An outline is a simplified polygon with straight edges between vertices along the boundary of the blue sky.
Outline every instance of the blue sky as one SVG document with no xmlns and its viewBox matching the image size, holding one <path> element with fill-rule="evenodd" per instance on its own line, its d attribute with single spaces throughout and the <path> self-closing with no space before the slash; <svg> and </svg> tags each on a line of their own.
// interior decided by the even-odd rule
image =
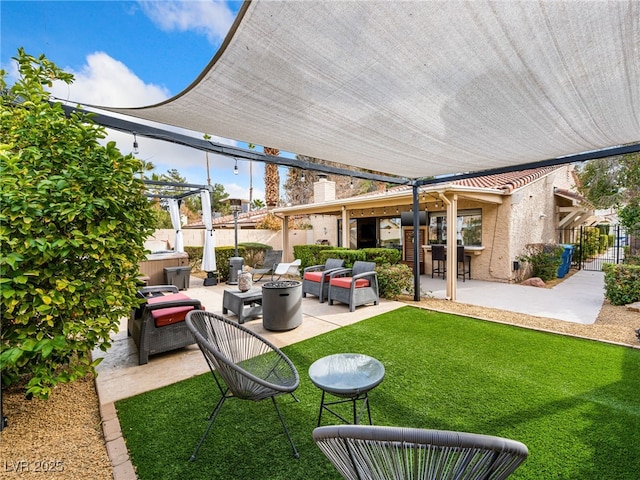
<svg viewBox="0 0 640 480">
<path fill-rule="evenodd" d="M 15 68 L 11 59 L 21 46 L 31 55 L 44 55 L 66 71 L 75 74 L 76 81 L 71 86 L 55 85 L 51 92 L 57 97 L 81 103 L 114 106 L 137 106 L 153 104 L 174 96 L 190 85 L 213 57 L 226 35 L 241 5 L 239 1 L 214 1 L 204 0 L 182 1 L 158 0 L 144 2 L 128 1 L 22 1 L 2 0 L 0 7 L 1 24 L 0 61 L 2 68 L 9 72 L 8 83 L 13 83 Z M 139 158 L 155 163 L 157 174 L 175 168 L 191 183 L 205 184 L 207 180 L 205 153 L 168 143 L 139 138 Z M 249 198 L 249 163 L 239 162 L 239 175 L 233 175 L 234 160 L 209 154 L 211 183 L 221 183 L 232 197 Z M 253 165 L 253 198 L 264 199 L 263 166 L 258 162 Z M 115 132 L 110 135 L 124 154 L 131 152 L 133 140 L 130 135 Z M 217 141 L 246 148 L 246 145 L 215 137 Z"/>
</svg>

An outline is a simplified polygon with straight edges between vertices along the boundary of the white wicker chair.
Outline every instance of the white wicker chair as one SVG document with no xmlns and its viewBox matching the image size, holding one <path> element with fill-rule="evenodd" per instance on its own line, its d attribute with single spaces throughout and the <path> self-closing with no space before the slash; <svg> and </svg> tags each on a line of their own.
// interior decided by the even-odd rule
<svg viewBox="0 0 640 480">
<path fill-rule="evenodd" d="M 355 425 L 317 427 L 313 432 L 314 441 L 346 480 L 381 480 L 385 479 L 402 480 L 500 480 L 507 478 L 528 457 L 528 448 L 523 444 L 513 440 L 492 436 L 461 432 L 395 427 Z"/>
</svg>

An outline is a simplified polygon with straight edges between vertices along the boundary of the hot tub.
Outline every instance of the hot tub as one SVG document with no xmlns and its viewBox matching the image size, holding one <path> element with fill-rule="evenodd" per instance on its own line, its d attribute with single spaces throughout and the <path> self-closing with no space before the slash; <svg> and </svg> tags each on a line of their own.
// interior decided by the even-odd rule
<svg viewBox="0 0 640 480">
<path fill-rule="evenodd" d="M 165 284 L 164 269 L 166 267 L 175 267 L 188 266 L 189 264 L 188 254 L 185 252 L 162 251 L 158 252 L 154 252 L 147 255 L 147 260 L 139 263 L 139 266 L 141 275 L 149 277 L 148 284 L 149 286 Z"/>
</svg>

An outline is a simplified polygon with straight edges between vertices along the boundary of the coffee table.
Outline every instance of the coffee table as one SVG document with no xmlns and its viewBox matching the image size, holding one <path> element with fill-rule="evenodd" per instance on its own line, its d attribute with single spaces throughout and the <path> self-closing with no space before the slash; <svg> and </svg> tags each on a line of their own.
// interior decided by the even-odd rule
<svg viewBox="0 0 640 480">
<path fill-rule="evenodd" d="M 358 424 L 366 408 L 370 425 L 372 423 L 368 397 L 368 392 L 381 383 L 385 374 L 385 369 L 382 363 L 376 359 L 366 355 L 350 353 L 342 353 L 324 357 L 314 362 L 309 369 L 309 375 L 312 383 L 322 390 L 321 403 L 317 426 L 320 426 L 323 410 L 327 410 L 345 423 L 350 423 L 344 417 L 330 408 L 330 406 L 349 402 L 353 402 L 353 423 Z M 343 398 L 340 400 L 325 402 L 326 393 Z M 359 399 L 363 402 L 358 414 L 356 403 Z"/>
<path fill-rule="evenodd" d="M 223 307 L 222 311 L 224 315 L 230 311 L 238 316 L 238 323 L 241 324 L 245 322 L 245 320 L 254 318 L 262 315 L 262 288 L 253 288 L 244 292 L 237 290 L 224 290 L 223 297 Z"/>
</svg>

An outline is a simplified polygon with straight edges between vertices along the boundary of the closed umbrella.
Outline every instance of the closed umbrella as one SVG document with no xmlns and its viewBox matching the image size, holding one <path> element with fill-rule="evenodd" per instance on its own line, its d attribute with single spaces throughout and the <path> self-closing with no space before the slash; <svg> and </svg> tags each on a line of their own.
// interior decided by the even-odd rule
<svg viewBox="0 0 640 480">
<path fill-rule="evenodd" d="M 169 201 L 169 209 L 172 225 L 176 233 L 174 248 L 174 252 L 184 252 L 184 244 L 181 226 L 179 210 L 179 204 L 177 199 L 170 198 Z"/>
<path fill-rule="evenodd" d="M 212 272 L 216 270 L 215 247 L 215 233 L 212 228 L 212 219 L 210 195 L 209 191 L 205 190 L 201 190 L 202 216 L 205 227 L 205 231 L 203 257 L 201 269 L 206 272 Z"/>
</svg>

